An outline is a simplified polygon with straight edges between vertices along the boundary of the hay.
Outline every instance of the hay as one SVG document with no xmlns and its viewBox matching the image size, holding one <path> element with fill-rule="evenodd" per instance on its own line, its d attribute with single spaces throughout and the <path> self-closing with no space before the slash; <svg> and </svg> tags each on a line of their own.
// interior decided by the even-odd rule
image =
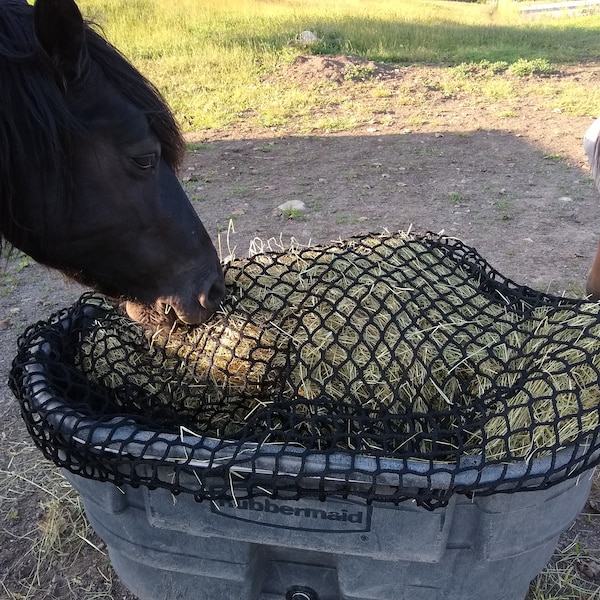
<svg viewBox="0 0 600 600">
<path fill-rule="evenodd" d="M 289 403 L 288 409 L 305 418 L 294 429 L 301 444 L 320 443 L 330 435 L 337 447 L 354 448 L 361 443 L 363 451 L 394 448 L 439 456 L 439 451 L 482 453 L 490 460 L 537 456 L 566 445 L 598 426 L 600 347 L 600 306 L 590 303 L 574 306 L 543 305 L 538 307 L 506 298 L 490 282 L 489 274 L 474 261 L 458 261 L 446 246 L 431 244 L 428 239 L 401 233 L 396 235 L 371 236 L 322 248 L 291 250 L 232 261 L 225 270 L 228 293 L 220 312 L 204 326 L 143 334 L 123 317 L 95 329 L 82 345 L 82 370 L 110 388 L 138 386 L 152 395 L 153 404 L 185 407 L 195 413 L 191 425 L 201 432 L 232 436 L 268 407 Z M 276 428 L 286 425 L 267 414 L 260 426 Z M 334 432 L 332 412 L 341 418 L 346 431 Z M 392 426 L 377 426 L 384 412 L 392 418 Z M 435 429 L 442 422 L 444 434 L 438 436 Z M 148 405 L 138 404 L 139 411 L 147 411 Z M 388 430 L 383 443 L 380 430 Z"/>
</svg>

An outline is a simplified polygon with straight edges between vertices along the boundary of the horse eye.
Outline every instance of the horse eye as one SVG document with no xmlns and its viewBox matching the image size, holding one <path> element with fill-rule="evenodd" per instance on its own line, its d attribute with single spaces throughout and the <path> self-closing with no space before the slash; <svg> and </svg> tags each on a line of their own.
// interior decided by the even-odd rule
<svg viewBox="0 0 600 600">
<path fill-rule="evenodd" d="M 156 153 L 149 154 L 131 157 L 130 159 L 134 164 L 137 167 L 142 170 L 147 171 L 155 168 L 157 163 L 157 157 Z"/>
</svg>

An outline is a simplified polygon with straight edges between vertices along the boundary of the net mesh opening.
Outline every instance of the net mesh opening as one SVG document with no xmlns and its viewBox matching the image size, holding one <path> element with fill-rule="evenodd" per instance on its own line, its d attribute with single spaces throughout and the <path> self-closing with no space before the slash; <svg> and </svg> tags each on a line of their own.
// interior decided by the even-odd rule
<svg viewBox="0 0 600 600">
<path fill-rule="evenodd" d="M 289 498 L 343 496 L 395 503 L 410 499 L 429 509 L 446 504 L 454 493 L 485 494 L 544 488 L 584 472 L 598 463 L 600 304 L 561 298 L 520 286 L 499 274 L 473 249 L 456 240 L 431 234 L 400 233 L 364 236 L 324 246 L 268 252 L 230 262 L 225 269 L 227 296 L 218 314 L 203 326 L 152 332 L 133 323 L 104 298 L 86 293 L 76 304 L 29 328 L 21 337 L 9 380 L 32 438 L 50 460 L 74 473 L 103 481 L 192 493 L 197 500 L 238 500 L 258 495 Z"/>
</svg>

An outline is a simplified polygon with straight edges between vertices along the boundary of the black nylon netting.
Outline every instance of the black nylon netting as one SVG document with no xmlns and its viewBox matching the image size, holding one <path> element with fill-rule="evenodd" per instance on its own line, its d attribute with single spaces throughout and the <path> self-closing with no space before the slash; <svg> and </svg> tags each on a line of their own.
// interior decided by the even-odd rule
<svg viewBox="0 0 600 600">
<path fill-rule="evenodd" d="M 237 499 L 266 494 L 284 498 L 344 496 L 395 502 L 412 499 L 429 509 L 447 503 L 452 493 L 477 494 L 544 488 L 581 473 L 598 463 L 600 304 L 560 298 L 517 285 L 499 274 L 477 252 L 458 241 L 440 236 L 401 233 L 365 236 L 326 246 L 265 253 L 231 262 L 225 269 L 228 294 L 219 313 L 204 327 L 155 332 L 141 329 L 99 296 L 84 295 L 77 304 L 28 329 L 21 337 L 10 380 L 30 433 L 45 455 L 58 465 L 84 477 L 191 493 L 199 500 Z"/>
</svg>

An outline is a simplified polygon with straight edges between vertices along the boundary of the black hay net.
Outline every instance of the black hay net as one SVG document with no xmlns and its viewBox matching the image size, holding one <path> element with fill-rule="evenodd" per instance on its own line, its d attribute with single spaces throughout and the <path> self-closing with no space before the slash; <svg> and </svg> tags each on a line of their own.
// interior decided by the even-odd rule
<svg viewBox="0 0 600 600">
<path fill-rule="evenodd" d="M 85 295 L 73 306 L 28 329 L 21 337 L 10 380 L 32 438 L 48 459 L 74 473 L 99 480 L 193 494 L 197 500 L 238 500 L 262 494 L 282 498 L 349 496 L 396 503 L 410 499 L 430 509 L 447 503 L 452 494 L 485 494 L 544 488 L 591 469 L 599 460 L 600 305 L 580 300 L 559 298 L 517 285 L 499 274 L 476 251 L 453 239 L 427 234 L 368 235 L 325 246 L 270 252 L 230 262 L 225 269 L 228 294 L 219 312 L 204 326 L 152 332 L 135 324 L 100 296 Z"/>
</svg>

